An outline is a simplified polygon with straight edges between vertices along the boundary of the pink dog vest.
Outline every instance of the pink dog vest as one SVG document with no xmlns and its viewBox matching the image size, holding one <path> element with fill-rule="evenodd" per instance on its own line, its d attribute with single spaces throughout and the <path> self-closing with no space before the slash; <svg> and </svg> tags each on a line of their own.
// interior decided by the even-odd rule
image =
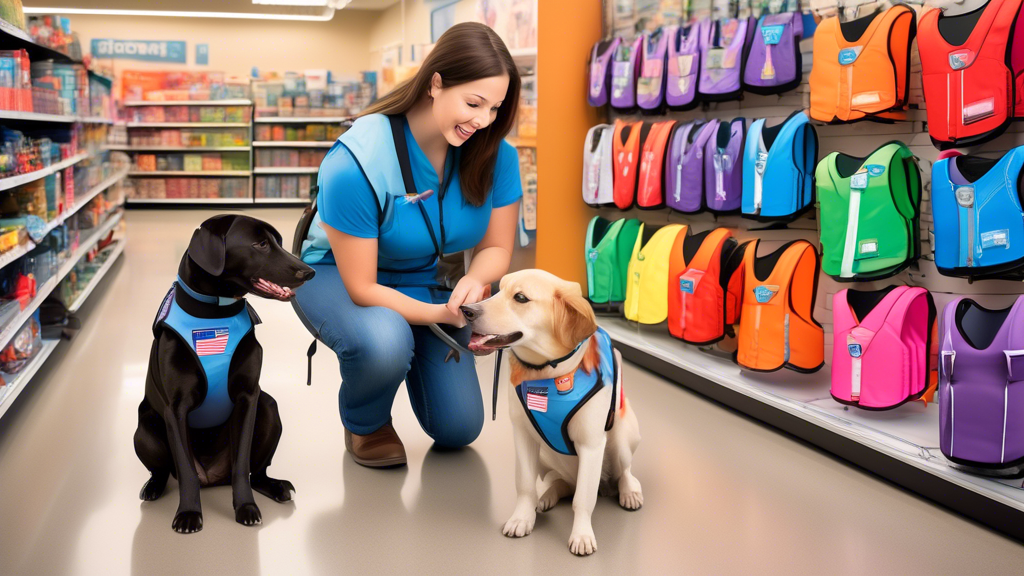
<svg viewBox="0 0 1024 576">
<path fill-rule="evenodd" d="M 835 294 L 833 301 L 834 342 L 830 393 L 837 402 L 869 410 L 888 410 L 921 396 L 927 388 L 930 327 L 934 317 L 934 306 L 926 289 L 918 287 L 896 286 L 873 292 L 843 290 Z"/>
</svg>

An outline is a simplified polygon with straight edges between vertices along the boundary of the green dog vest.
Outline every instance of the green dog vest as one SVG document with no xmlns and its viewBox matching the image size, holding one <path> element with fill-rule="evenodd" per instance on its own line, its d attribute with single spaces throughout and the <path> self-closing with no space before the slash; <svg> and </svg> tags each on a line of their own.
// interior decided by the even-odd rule
<svg viewBox="0 0 1024 576">
<path fill-rule="evenodd" d="M 891 142 L 883 145 L 863 159 L 836 152 L 831 153 L 816 166 L 816 182 L 820 213 L 822 271 L 839 281 L 856 281 L 875 280 L 898 274 L 919 256 L 919 206 L 921 195 L 921 180 L 919 168 L 912 152 L 902 142 Z"/>
<path fill-rule="evenodd" d="M 613 222 L 596 215 L 589 223 L 586 240 L 586 251 L 585 256 L 587 269 L 588 295 L 591 302 L 599 304 L 625 301 L 627 271 L 633 247 L 640 229 L 640 221 L 636 219 L 620 219 Z"/>
</svg>

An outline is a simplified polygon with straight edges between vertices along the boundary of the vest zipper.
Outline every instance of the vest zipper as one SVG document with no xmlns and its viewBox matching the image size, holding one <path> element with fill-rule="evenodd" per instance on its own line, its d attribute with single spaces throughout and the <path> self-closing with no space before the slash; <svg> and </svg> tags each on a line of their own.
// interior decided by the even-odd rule
<svg viewBox="0 0 1024 576">
<path fill-rule="evenodd" d="M 967 208 L 968 216 L 968 244 L 967 267 L 973 267 L 974 263 L 975 231 L 975 215 L 974 202 L 976 202 L 976 197 L 972 202 L 971 206 Z"/>
</svg>

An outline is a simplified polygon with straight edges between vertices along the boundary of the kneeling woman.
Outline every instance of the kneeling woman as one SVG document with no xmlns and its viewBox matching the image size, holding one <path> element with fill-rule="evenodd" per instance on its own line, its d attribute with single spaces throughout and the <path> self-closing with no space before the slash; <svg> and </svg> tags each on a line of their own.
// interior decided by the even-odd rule
<svg viewBox="0 0 1024 576">
<path fill-rule="evenodd" d="M 521 87 L 517 69 L 505 45 L 488 26 L 470 23 L 453 26 L 439 40 L 416 75 L 369 107 L 329 151 L 319 172 L 319 212 L 303 245 L 302 259 L 318 272 L 296 295 L 300 308 L 325 342 L 338 354 L 343 379 L 338 399 L 348 450 L 359 464 L 376 467 L 405 464 L 405 449 L 390 423 L 394 396 L 405 379 L 414 411 L 423 429 L 439 446 L 454 447 L 470 444 L 482 430 L 484 407 L 473 359 L 464 353 L 460 362 L 443 362 L 448 348 L 426 325 L 437 322 L 457 327 L 456 340 L 465 345 L 470 335 L 458 306 L 482 300 L 486 287 L 508 272 L 522 194 L 516 150 L 503 140 L 513 125 Z M 472 249 L 472 258 L 465 275 L 451 291 L 439 286 L 437 279 L 438 256 Z"/>
</svg>

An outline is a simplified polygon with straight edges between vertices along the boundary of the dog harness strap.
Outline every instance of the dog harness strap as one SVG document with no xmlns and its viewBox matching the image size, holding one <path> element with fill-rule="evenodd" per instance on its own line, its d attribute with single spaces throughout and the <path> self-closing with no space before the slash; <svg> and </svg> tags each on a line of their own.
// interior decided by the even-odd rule
<svg viewBox="0 0 1024 576">
<path fill-rule="evenodd" d="M 577 344 L 575 348 L 570 352 L 562 357 L 552 360 L 550 360 L 540 365 L 532 364 L 522 360 L 513 350 L 512 354 L 516 357 L 517 361 L 525 367 L 534 370 L 541 370 L 547 367 L 556 368 L 561 363 L 567 360 L 575 354 L 590 338 L 589 336 L 588 338 Z"/>
<path fill-rule="evenodd" d="M 599 363 L 598 368 L 589 374 L 583 370 L 582 363 L 574 372 L 555 378 L 521 382 L 518 387 L 518 397 L 529 419 L 538 433 L 553 450 L 566 455 L 576 455 L 575 447 L 568 434 L 568 424 L 572 417 L 602 388 L 607 385 L 615 386 L 617 376 L 613 349 L 609 335 L 599 327 L 595 334 Z M 615 391 L 613 387 L 612 412 L 615 405 Z"/>
<path fill-rule="evenodd" d="M 191 350 L 206 383 L 206 393 L 202 403 L 188 414 L 188 425 L 193 428 L 210 428 L 224 423 L 230 416 L 233 408 L 228 389 L 228 380 L 232 357 L 239 343 L 253 328 L 252 316 L 244 299 L 237 300 L 233 305 L 216 307 L 221 311 L 220 315 L 195 316 L 196 304 L 206 305 L 209 313 L 210 304 L 193 299 L 192 294 L 198 294 L 179 281 L 166 297 L 157 318 L 157 328 L 165 327 L 176 333 Z"/>
</svg>

